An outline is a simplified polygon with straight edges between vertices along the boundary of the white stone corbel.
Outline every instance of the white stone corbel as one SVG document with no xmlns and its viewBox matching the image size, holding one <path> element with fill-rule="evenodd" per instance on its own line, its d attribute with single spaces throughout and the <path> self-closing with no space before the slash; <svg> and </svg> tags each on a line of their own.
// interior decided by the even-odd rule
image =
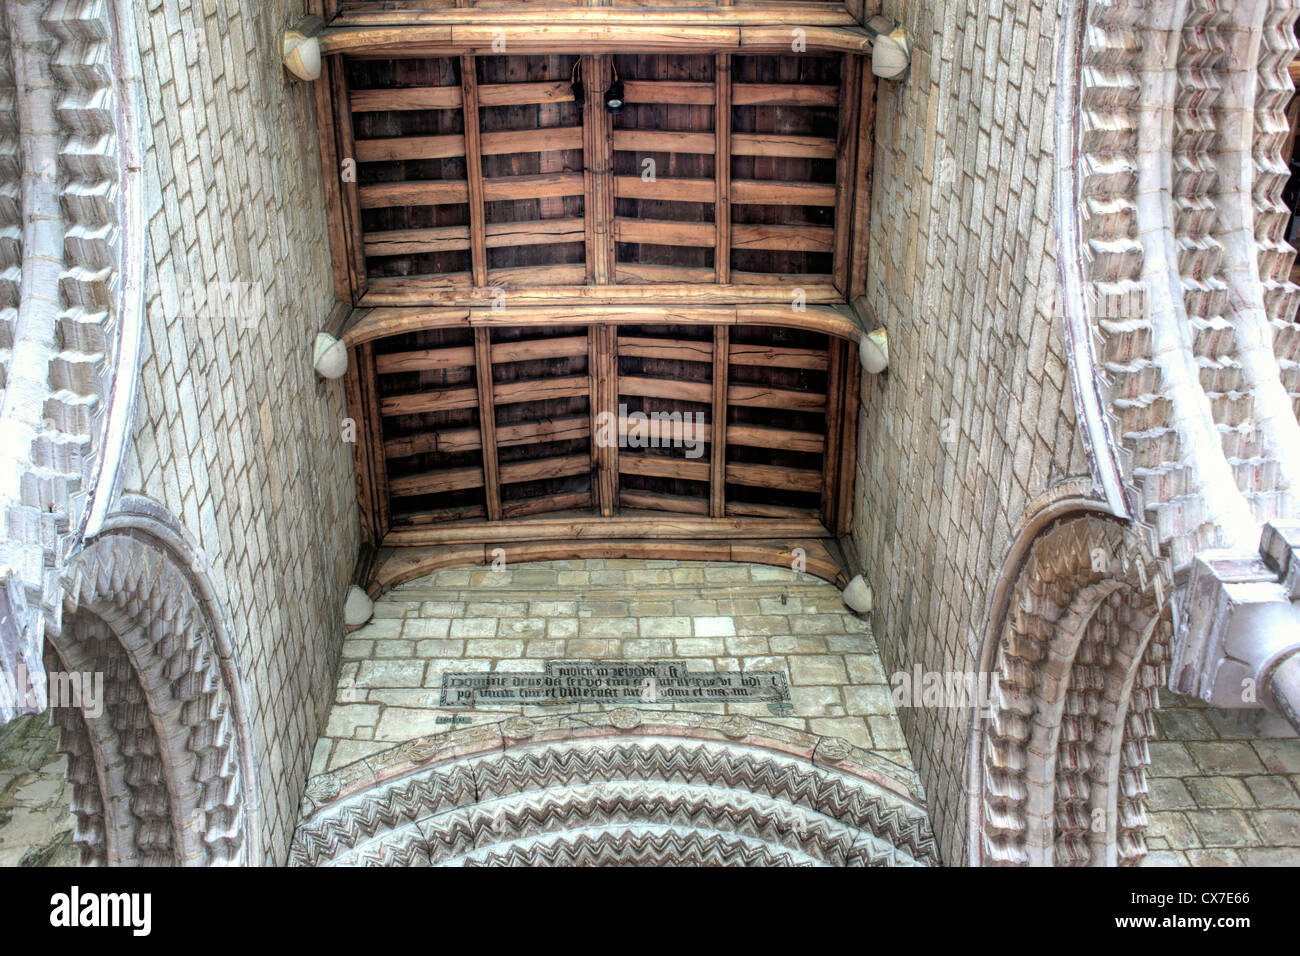
<svg viewBox="0 0 1300 956">
<path fill-rule="evenodd" d="M 364 590 L 356 585 L 351 585 L 347 593 L 344 609 L 344 622 L 349 627 L 359 627 L 370 620 L 374 612 L 374 602 Z"/>
<path fill-rule="evenodd" d="M 889 359 L 887 331 L 881 326 L 866 335 L 860 340 L 860 359 L 864 370 L 872 374 L 880 374 L 888 368 Z"/>
<path fill-rule="evenodd" d="M 319 332 L 315 338 L 313 356 L 313 367 L 316 373 L 323 378 L 331 380 L 338 379 L 346 373 L 348 364 L 347 344 L 326 332 Z"/>
<path fill-rule="evenodd" d="M 873 591 L 862 575 L 856 575 L 844 589 L 842 595 L 846 605 L 857 614 L 869 614 L 873 607 Z"/>
<path fill-rule="evenodd" d="M 302 80 L 313 81 L 320 77 L 322 60 L 320 37 L 325 25 L 320 17 L 313 15 L 307 15 L 296 21 L 294 25 L 285 31 L 282 44 L 282 54 L 285 67 L 295 76 Z"/>
<path fill-rule="evenodd" d="M 904 29 L 884 15 L 877 15 L 868 19 L 863 26 L 872 39 L 872 71 L 874 75 L 883 79 L 897 79 L 905 73 L 910 65 L 910 43 Z"/>
</svg>

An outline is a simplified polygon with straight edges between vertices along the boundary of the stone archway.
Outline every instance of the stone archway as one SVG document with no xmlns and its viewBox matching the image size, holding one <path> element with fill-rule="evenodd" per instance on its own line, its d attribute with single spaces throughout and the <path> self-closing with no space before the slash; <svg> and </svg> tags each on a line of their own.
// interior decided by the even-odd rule
<svg viewBox="0 0 1300 956">
<path fill-rule="evenodd" d="M 873 755 L 833 738 L 824 738 L 747 718 L 623 710 L 540 719 L 519 718 L 415 740 L 310 780 L 290 854 L 290 865 L 851 865 L 896 866 L 938 865 L 935 843 L 919 790 Z"/>
<path fill-rule="evenodd" d="M 53 708 L 68 761 L 82 862 L 110 865 L 219 865 L 257 862 L 255 797 L 251 793 L 238 693 L 228 655 L 222 655 L 214 620 L 197 596 L 186 571 L 165 550 L 138 533 L 107 533 L 87 547 L 73 562 L 66 580 L 61 628 L 47 632 L 47 671 L 103 675 L 103 706 L 97 714 L 64 702 Z"/>
<path fill-rule="evenodd" d="M 999 690 L 993 711 L 979 722 L 978 748 L 971 754 L 980 770 L 972 795 L 976 835 L 971 862 L 983 865 L 1132 865 L 1144 856 L 1147 739 L 1155 732 L 1151 715 L 1158 702 L 1172 628 L 1169 609 L 1163 602 L 1157 563 L 1126 534 L 1124 523 L 1092 516 L 1062 519 L 1037 535 L 1015 580 L 1009 605 L 999 629 L 991 667 Z"/>
</svg>

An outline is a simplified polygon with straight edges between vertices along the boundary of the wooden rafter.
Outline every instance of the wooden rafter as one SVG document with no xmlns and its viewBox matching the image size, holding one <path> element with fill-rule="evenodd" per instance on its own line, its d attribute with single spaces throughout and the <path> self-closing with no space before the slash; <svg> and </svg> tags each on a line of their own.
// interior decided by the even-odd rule
<svg viewBox="0 0 1300 956">
<path fill-rule="evenodd" d="M 725 499 L 728 398 L 729 334 L 727 326 L 715 326 L 713 341 L 712 387 L 710 439 L 711 457 L 710 498 L 709 513 L 716 518 L 725 516 Z"/>
<path fill-rule="evenodd" d="M 482 171 L 476 68 L 474 56 L 461 56 L 461 70 L 466 156 L 467 200 L 469 205 L 471 269 L 474 285 L 487 286 L 487 264 L 485 210 L 485 186 Z"/>
<path fill-rule="evenodd" d="M 482 476 L 488 520 L 499 520 L 501 513 L 500 475 L 498 462 L 493 381 L 491 331 L 486 328 L 474 329 L 474 358 L 476 373 L 477 400 L 480 423 L 482 463 Z"/>
</svg>

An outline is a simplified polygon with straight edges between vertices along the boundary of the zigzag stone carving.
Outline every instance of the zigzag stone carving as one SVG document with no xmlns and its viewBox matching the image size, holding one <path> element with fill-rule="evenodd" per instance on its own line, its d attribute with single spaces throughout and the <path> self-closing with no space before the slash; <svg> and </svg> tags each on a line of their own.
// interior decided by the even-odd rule
<svg viewBox="0 0 1300 956">
<path fill-rule="evenodd" d="M 638 712 L 625 709 L 608 714 L 531 720 L 524 718 L 423 738 L 310 781 L 290 855 L 294 865 L 591 865 L 640 863 L 658 865 L 935 865 L 938 854 L 916 782 L 891 763 L 845 744 L 738 717 Z"/>
<path fill-rule="evenodd" d="M 213 626 L 184 573 L 165 553 L 126 533 L 108 533 L 86 548 L 73 563 L 65 590 L 60 630 L 47 634 L 53 651 L 65 669 L 105 673 L 104 714 L 93 719 L 72 708 L 55 707 L 55 720 L 64 731 L 62 746 L 67 754 L 83 862 L 111 864 L 216 865 L 251 862 L 246 807 L 250 801 L 232 709 L 233 690 L 228 684 L 214 642 Z"/>
<path fill-rule="evenodd" d="M 1169 612 L 1158 595 L 1155 561 L 1136 547 L 1120 522 L 1086 516 L 1057 523 L 1037 536 L 1020 575 L 1001 635 L 995 663 L 998 682 L 997 704 L 984 723 L 982 753 L 983 777 L 977 794 L 981 832 L 977 862 L 987 865 L 1133 865 L 1144 856 L 1147 739 L 1154 731 L 1151 713 L 1157 703 L 1171 629 Z"/>
<path fill-rule="evenodd" d="M 142 143 L 137 107 L 139 72 L 131 5 L 123 0 L 30 0 L 6 4 L 0 25 L 0 219 L 0 514 L 4 519 L 0 551 L 0 670 L 42 674 L 41 639 L 47 623 L 58 629 L 60 581 L 70 555 L 102 522 L 112 495 L 131 420 L 143 303 Z M 19 701 L 11 680 L 0 680 L 0 721 L 45 708 L 43 681 L 36 681 L 32 700 Z"/>
</svg>

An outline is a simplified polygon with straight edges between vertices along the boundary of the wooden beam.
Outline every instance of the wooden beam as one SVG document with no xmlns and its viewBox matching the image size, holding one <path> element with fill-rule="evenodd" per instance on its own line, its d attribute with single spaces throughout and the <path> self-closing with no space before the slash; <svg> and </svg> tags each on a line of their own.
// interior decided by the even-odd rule
<svg viewBox="0 0 1300 956">
<path fill-rule="evenodd" d="M 749 486 L 800 492 L 818 492 L 822 485 L 822 473 L 813 470 L 789 468 L 771 465 L 732 462 L 726 465 L 726 480 L 730 483 Z"/>
<path fill-rule="evenodd" d="M 733 84 L 733 106 L 838 106 L 839 90 L 836 86 L 787 83 L 750 83 L 746 84 Z"/>
<path fill-rule="evenodd" d="M 476 451 L 481 448 L 482 437 L 480 429 L 476 427 L 467 427 L 421 433 L 388 439 L 384 443 L 384 456 L 389 459 L 408 457 L 419 454 L 433 453 L 442 455 L 461 454 Z"/>
<path fill-rule="evenodd" d="M 365 163 L 446 158 L 466 155 L 466 136 L 459 134 L 379 138 L 355 141 L 355 157 L 358 163 Z"/>
<path fill-rule="evenodd" d="M 876 110 L 875 78 L 870 69 L 863 69 L 861 80 L 857 161 L 852 220 L 852 249 L 850 257 L 850 275 L 847 299 L 851 302 L 866 293 L 868 261 L 870 250 L 870 223 L 874 152 L 874 130 Z"/>
<path fill-rule="evenodd" d="M 806 225 L 765 225 L 735 224 L 732 228 L 732 249 L 833 252 L 836 231 L 834 227 Z"/>
<path fill-rule="evenodd" d="M 488 178 L 483 181 L 484 198 L 488 201 L 531 199 L 582 195 L 584 191 L 584 176 L 578 173 L 547 173 Z"/>
<path fill-rule="evenodd" d="M 376 370 L 380 374 L 391 374 L 405 372 L 435 370 L 469 367 L 475 363 L 475 348 L 468 346 L 408 351 L 377 355 L 375 359 Z"/>
<path fill-rule="evenodd" d="M 367 289 L 367 277 L 361 219 L 362 202 L 356 176 L 341 181 L 341 200 L 338 212 L 341 216 L 353 303 Z M 335 118 L 334 127 L 337 140 L 337 155 L 339 159 L 355 159 L 356 152 L 347 81 L 342 63 L 335 63 L 328 73 Z M 341 176 L 341 167 L 337 167 L 330 173 L 338 182 Z"/>
<path fill-rule="evenodd" d="M 503 363 L 580 356 L 586 354 L 588 349 L 588 337 L 583 335 L 552 338 L 498 342 L 492 347 L 491 358 L 493 363 Z"/>
<path fill-rule="evenodd" d="M 840 471 L 840 446 L 843 428 L 845 372 L 845 352 L 834 343 L 830 350 L 827 379 L 826 424 L 827 446 L 823 458 L 823 465 L 820 486 L 820 511 L 824 525 L 833 528 L 837 511 L 837 493 Z"/>
<path fill-rule="evenodd" d="M 469 190 L 466 182 L 451 180 L 431 180 L 427 181 L 410 181 L 374 184 L 362 187 L 358 190 L 360 209 L 407 206 L 440 205 L 464 203 L 469 201 Z"/>
<path fill-rule="evenodd" d="M 663 286 L 710 284 L 716 274 L 712 268 L 663 265 L 636 263 L 619 263 L 615 269 L 615 278 L 618 283 L 657 284 Z"/>
<path fill-rule="evenodd" d="M 700 340 L 673 338 L 659 338 L 635 336 L 619 336 L 618 341 L 619 354 L 632 357 L 710 363 L 714 361 L 715 348 L 712 342 Z"/>
<path fill-rule="evenodd" d="M 383 428 L 377 386 L 373 345 L 367 344 L 357 350 L 361 406 L 357 420 L 365 419 L 364 426 L 360 426 L 359 441 L 364 434 L 365 447 L 364 452 L 370 459 L 369 469 L 373 514 L 373 530 L 376 536 L 375 543 L 381 542 L 390 525 L 390 492 L 386 459 L 382 448 Z"/>
<path fill-rule="evenodd" d="M 836 189 L 835 185 L 805 182 L 788 182 L 749 180 L 734 180 L 731 185 L 732 202 L 747 204 L 798 205 L 805 206 L 834 206 L 836 202 Z"/>
<path fill-rule="evenodd" d="M 715 199 L 715 188 L 714 181 L 710 179 L 657 177 L 653 180 L 647 181 L 638 176 L 614 176 L 614 194 L 616 198 L 644 199 L 666 201 L 713 203 Z"/>
<path fill-rule="evenodd" d="M 322 171 L 325 210 L 340 210 L 339 214 L 327 214 L 326 219 L 329 237 L 334 296 L 337 301 L 354 303 L 361 290 L 354 289 L 350 258 L 350 237 L 346 234 L 342 212 L 343 194 L 341 179 L 342 167 L 338 147 L 331 75 L 334 70 L 343 68 L 341 63 L 326 61 L 323 67 L 325 76 L 313 85 Z"/>
<path fill-rule="evenodd" d="M 602 516 L 609 517 L 614 513 L 618 500 L 620 450 L 616 436 L 608 435 L 608 428 L 600 427 L 617 415 L 618 393 L 618 363 L 619 345 L 616 329 L 609 327 L 597 327 L 590 330 L 591 351 L 589 357 L 589 368 L 592 374 L 591 400 L 592 420 L 592 455 L 595 468 L 593 479 L 594 501 Z"/>
<path fill-rule="evenodd" d="M 589 382 L 587 376 L 567 376 L 547 379 L 500 383 L 494 386 L 494 400 L 497 405 L 503 405 L 565 398 L 584 397 L 589 394 Z"/>
<path fill-rule="evenodd" d="M 584 474 L 590 474 L 590 455 L 571 455 L 527 460 L 502 465 L 500 469 L 500 479 L 503 484 L 511 484 Z"/>
<path fill-rule="evenodd" d="M 583 281 L 585 274 L 585 267 L 581 264 L 559 264 L 553 265 L 511 267 L 490 270 L 490 277 L 495 287 L 509 288 L 512 296 L 517 295 L 517 290 L 541 288 L 547 286 L 565 286 Z M 506 310 L 498 308 L 498 312 L 505 314 Z"/>
<path fill-rule="evenodd" d="M 733 385 L 728 388 L 728 404 L 755 407 L 773 408 L 812 413 L 824 411 L 826 406 L 826 396 L 814 393 L 790 390 L 754 385 Z"/>
<path fill-rule="evenodd" d="M 625 375 L 620 376 L 618 386 L 619 394 L 623 396 L 651 397 L 692 402 L 708 405 L 712 402 L 712 385 L 708 382 L 690 382 Z"/>
<path fill-rule="evenodd" d="M 489 542 L 504 538 L 522 541 L 550 541 L 595 537 L 619 539 L 764 538 L 821 538 L 832 536 L 816 517 L 783 519 L 667 517 L 657 514 L 652 516 L 592 517 L 561 517 L 541 518 L 514 522 L 508 530 L 496 523 L 469 521 L 427 528 L 393 530 L 386 535 L 383 542 L 385 547 L 458 543 Z M 468 469 L 477 475 L 479 469 Z"/>
<path fill-rule="evenodd" d="M 714 107 L 715 165 L 715 203 L 714 218 L 716 227 L 714 281 L 720 284 L 730 283 L 732 232 L 731 199 L 732 100 L 731 57 L 725 54 L 715 56 L 715 103 Z M 715 517 L 722 513 L 715 509 Z"/>
<path fill-rule="evenodd" d="M 444 389 L 384 397 L 378 404 L 383 416 L 393 416 L 463 409 L 477 407 L 478 401 L 476 389 L 471 387 Z"/>
<path fill-rule="evenodd" d="M 403 3 L 396 9 L 382 9 L 379 4 L 370 4 L 368 9 L 350 9 L 330 21 L 333 29 L 386 29 L 395 33 L 401 28 L 444 25 L 512 23 L 524 22 L 542 24 L 569 23 L 579 24 L 640 25 L 649 20 L 659 24 L 750 26 L 854 26 L 857 22 L 850 10 L 840 3 L 772 2 L 752 7 L 735 7 L 728 3 L 698 5 L 688 2 L 648 4 L 625 8 L 578 5 L 567 7 L 556 4 L 536 11 L 510 4 L 484 4 L 480 6 L 438 7 L 427 1 L 419 4 Z"/>
<path fill-rule="evenodd" d="M 482 169 L 480 124 L 477 85 L 476 62 L 474 57 L 466 55 L 461 57 L 461 80 L 463 99 L 463 118 L 466 155 L 467 199 L 469 206 L 470 250 L 471 272 L 474 286 L 485 287 L 488 283 L 488 261 L 486 247 L 486 213 L 485 204 L 487 197 Z"/>
<path fill-rule="evenodd" d="M 494 399 L 491 331 L 487 328 L 476 328 L 474 332 L 474 353 L 481 438 L 483 485 L 488 519 L 494 521 L 501 519 L 501 497 L 500 486 L 503 480 L 498 461 Z"/>
<path fill-rule="evenodd" d="M 858 420 L 860 408 L 860 383 L 862 370 L 858 355 L 858 350 L 842 342 L 838 342 L 834 345 L 844 351 L 846 375 L 843 406 L 843 428 L 840 443 L 840 469 L 833 529 L 839 535 L 849 534 L 852 529 L 852 520 L 855 502 L 855 486 L 857 463 Z"/>
<path fill-rule="evenodd" d="M 822 350 L 770 345 L 753 345 L 732 343 L 731 347 L 730 360 L 731 364 L 753 366 L 795 368 L 824 371 L 828 368 L 828 353 Z"/>
<path fill-rule="evenodd" d="M 584 242 L 584 226 L 582 218 L 570 217 L 527 221 L 488 223 L 486 229 L 487 248 L 502 248 L 544 244 Z M 559 200 L 543 199 L 542 204 Z"/>
<path fill-rule="evenodd" d="M 464 226 L 450 226 L 403 230 L 389 230 L 366 233 L 364 237 L 365 256 L 385 256 L 408 255 L 435 252 L 467 250 L 470 246 L 469 228 Z"/>
<path fill-rule="evenodd" d="M 710 463 L 706 461 L 697 461 L 684 458 L 644 455 L 625 452 L 620 454 L 618 463 L 619 473 L 642 476 L 708 482 L 710 478 Z"/>
<path fill-rule="evenodd" d="M 349 415 L 356 424 L 356 431 L 353 452 L 360 527 L 362 541 L 376 546 L 383 536 L 377 525 L 378 504 L 375 499 L 371 449 L 372 439 L 368 432 L 369 416 L 364 401 L 361 383 L 361 370 L 367 365 L 364 356 L 370 345 L 363 345 L 351 350 L 344 382 Z"/>
<path fill-rule="evenodd" d="M 664 220 L 615 218 L 614 227 L 615 239 L 619 242 L 678 246 L 713 247 L 717 241 L 717 229 L 713 223 L 687 222 Z"/>
<path fill-rule="evenodd" d="M 574 101 L 568 80 L 554 81 L 495 84 L 484 84 L 479 87 L 479 104 L 483 107 L 512 107 L 530 105 L 549 104 Z"/>
<path fill-rule="evenodd" d="M 733 424 L 727 427 L 727 441 L 735 445 L 780 449 L 789 451 L 822 454 L 825 448 L 826 440 L 823 434 L 762 426 Z"/>
<path fill-rule="evenodd" d="M 421 496 L 482 487 L 484 479 L 481 467 L 464 467 L 444 469 L 395 478 L 390 481 L 390 494 L 396 498 Z"/>
<path fill-rule="evenodd" d="M 707 516 L 710 508 L 709 501 L 706 497 L 692 497 L 635 489 L 621 489 L 619 496 L 619 502 L 622 507 Z"/>
<path fill-rule="evenodd" d="M 714 330 L 711 416 L 710 514 L 717 519 L 725 516 L 726 449 L 728 439 L 728 421 L 729 329 L 725 326 L 716 326 Z"/>
<path fill-rule="evenodd" d="M 835 159 L 838 155 L 836 139 L 820 137 L 764 133 L 760 134 L 735 134 L 731 141 L 731 153 L 737 155 L 760 156 L 786 158 L 814 158 Z"/>
<path fill-rule="evenodd" d="M 835 205 L 835 245 L 832 271 L 836 285 L 847 297 L 850 283 L 850 242 L 852 231 L 853 190 L 856 180 L 856 153 L 858 142 L 859 98 L 861 90 L 862 57 L 842 57 L 842 87 L 837 142 Z"/>
<path fill-rule="evenodd" d="M 481 137 L 481 148 L 483 155 L 492 155 L 570 150 L 581 150 L 583 146 L 584 130 L 579 126 L 569 127 L 553 127 L 485 133 Z M 547 173 L 558 172 L 558 169 L 541 171 Z"/>
<path fill-rule="evenodd" d="M 640 103 L 692 105 L 714 105 L 716 96 L 715 85 L 706 82 L 662 81 L 643 81 L 625 80 L 625 103 Z"/>
<path fill-rule="evenodd" d="M 702 154 L 712 155 L 715 151 L 715 134 L 703 132 L 665 131 L 629 129 L 614 129 L 612 142 L 613 149 L 619 151 Z"/>
<path fill-rule="evenodd" d="M 400 111 L 442 109 L 463 109 L 463 92 L 459 86 L 442 86 L 438 87 L 417 87 L 401 89 L 388 88 L 352 91 L 351 109 L 356 112 L 375 111 Z"/>
</svg>

